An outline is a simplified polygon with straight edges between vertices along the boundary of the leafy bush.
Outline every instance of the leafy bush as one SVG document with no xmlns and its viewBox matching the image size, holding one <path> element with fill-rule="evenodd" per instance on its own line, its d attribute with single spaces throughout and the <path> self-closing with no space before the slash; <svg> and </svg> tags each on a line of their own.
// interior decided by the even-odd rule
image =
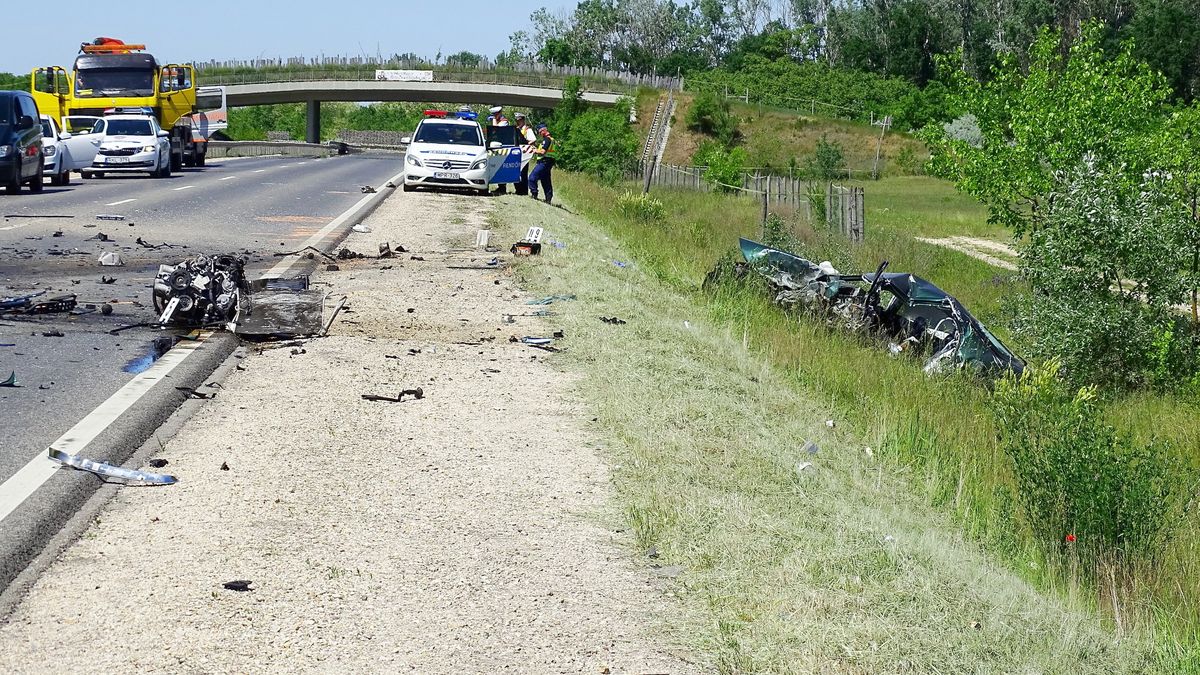
<svg viewBox="0 0 1200 675">
<path fill-rule="evenodd" d="M 1011 461 L 1022 512 L 1031 530 L 1047 547 L 1072 547 L 1084 560 L 1153 561 L 1190 506 L 1195 485 L 1195 472 L 1179 460 L 1177 451 L 1161 443 L 1140 443 L 1120 434 L 1103 422 L 1094 387 L 1073 390 L 1059 379 L 1060 364 L 1054 360 L 1027 369 L 1020 378 L 1011 375 L 997 383 L 992 402 L 998 424 L 1000 447 Z"/>
<path fill-rule="evenodd" d="M 639 144 L 635 133 L 621 111 L 629 109 L 619 105 L 612 109 L 591 108 L 575 116 L 566 130 L 552 131 L 559 145 L 559 163 L 566 169 L 584 172 L 611 182 L 619 179 L 623 171 L 635 161 Z"/>
<path fill-rule="evenodd" d="M 636 194 L 627 190 L 622 196 L 618 197 L 617 204 L 619 212 L 626 217 L 645 224 L 651 224 L 661 222 L 666 216 L 666 208 L 661 201 L 645 194 Z"/>
<path fill-rule="evenodd" d="M 831 180 L 846 176 L 846 163 L 843 148 L 835 141 L 829 141 L 824 133 L 817 142 L 815 152 L 810 161 L 809 171 L 813 177 L 825 180 Z"/>
<path fill-rule="evenodd" d="M 704 178 L 713 184 L 719 191 L 731 191 L 730 186 L 742 186 L 742 179 L 748 159 L 745 150 L 741 148 L 727 149 L 717 142 L 705 141 L 693 156 L 693 161 L 697 164 L 707 167 L 704 174 Z"/>
<path fill-rule="evenodd" d="M 726 146 L 732 145 L 737 139 L 739 133 L 737 119 L 731 114 L 729 102 L 724 98 L 712 92 L 702 92 L 697 94 L 686 116 L 686 126 L 691 130 L 700 132 L 715 138 Z"/>
</svg>

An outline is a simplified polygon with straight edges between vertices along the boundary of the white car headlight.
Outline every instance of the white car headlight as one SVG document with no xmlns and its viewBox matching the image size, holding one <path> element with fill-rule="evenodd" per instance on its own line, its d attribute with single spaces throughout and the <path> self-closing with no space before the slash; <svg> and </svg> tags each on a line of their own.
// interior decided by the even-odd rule
<svg viewBox="0 0 1200 675">
<path fill-rule="evenodd" d="M 423 166 L 422 162 L 417 157 L 410 155 L 406 155 L 407 163 L 412 166 L 421 167 Z"/>
<path fill-rule="evenodd" d="M 152 145 L 148 145 L 141 148 L 141 152 L 152 152 L 156 151 L 157 147 L 158 146 Z"/>
<path fill-rule="evenodd" d="M 484 167 L 487 162 L 487 157 L 477 160 L 470 165 L 470 170 L 476 170 Z"/>
<path fill-rule="evenodd" d="M 43 155 L 46 157 L 52 157 L 56 155 L 57 150 L 56 146 L 52 145 L 43 146 Z"/>
<path fill-rule="evenodd" d="M 10 154 L 12 150 L 12 146 L 8 145 L 0 145 L 0 158 L 6 157 Z"/>
</svg>

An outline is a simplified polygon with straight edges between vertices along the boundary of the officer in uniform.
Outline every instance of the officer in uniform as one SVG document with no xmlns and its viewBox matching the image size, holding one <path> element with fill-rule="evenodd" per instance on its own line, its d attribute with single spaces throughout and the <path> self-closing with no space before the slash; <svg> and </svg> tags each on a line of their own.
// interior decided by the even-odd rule
<svg viewBox="0 0 1200 675">
<path fill-rule="evenodd" d="M 534 150 L 536 157 L 536 164 L 529 177 L 529 194 L 534 200 L 538 199 L 539 183 L 544 191 L 546 203 L 551 203 L 553 195 L 552 176 L 552 170 L 556 156 L 556 141 L 550 134 L 545 124 L 538 124 L 537 133 L 540 139 Z"/>
</svg>

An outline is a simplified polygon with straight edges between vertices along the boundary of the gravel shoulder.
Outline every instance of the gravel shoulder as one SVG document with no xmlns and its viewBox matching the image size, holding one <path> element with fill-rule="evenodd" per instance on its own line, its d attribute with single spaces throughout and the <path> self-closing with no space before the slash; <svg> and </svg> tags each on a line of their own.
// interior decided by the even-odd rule
<svg viewBox="0 0 1200 675">
<path fill-rule="evenodd" d="M 492 256 L 474 248 L 475 231 L 486 227 L 494 200 L 449 195 L 396 193 L 367 222 L 373 232 L 352 234 L 344 246 L 372 255 L 384 240 L 410 249 L 394 259 L 346 261 L 316 277 L 337 298 L 348 295 L 350 311 L 340 315 L 329 337 L 251 354 L 159 455 L 181 482 L 167 488 L 123 488 L 82 537 L 51 566 L 0 630 L 0 670 L 7 672 L 397 672 L 694 672 L 700 667 L 656 632 L 680 608 L 667 594 L 667 581 L 630 561 L 628 534 L 613 528 L 611 474 L 586 430 L 587 412 L 573 392 L 577 380 L 547 363 L 545 352 L 509 342 L 510 335 L 544 335 L 554 329 L 531 314 L 534 309 L 506 269 L 485 269 Z M 364 401 L 361 394 L 391 395 L 419 386 L 425 398 L 394 403 Z M 254 590 L 234 593 L 222 583 L 249 579 Z"/>
</svg>

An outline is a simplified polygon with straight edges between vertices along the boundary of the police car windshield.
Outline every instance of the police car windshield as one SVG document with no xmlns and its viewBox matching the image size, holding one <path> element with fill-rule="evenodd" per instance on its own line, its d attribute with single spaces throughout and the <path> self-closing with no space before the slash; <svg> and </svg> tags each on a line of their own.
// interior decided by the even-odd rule
<svg viewBox="0 0 1200 675">
<path fill-rule="evenodd" d="M 41 124 L 43 136 L 48 138 L 52 138 L 54 134 L 53 133 L 51 125 L 48 120 L 43 120 Z"/>
<path fill-rule="evenodd" d="M 153 136 L 153 130 L 148 120 L 119 120 L 115 119 L 108 122 L 107 131 L 108 136 L 109 135 Z"/>
<path fill-rule="evenodd" d="M 446 144 L 470 146 L 483 146 L 478 126 L 471 124 L 452 124 L 426 121 L 420 125 L 414 143 Z"/>
</svg>

